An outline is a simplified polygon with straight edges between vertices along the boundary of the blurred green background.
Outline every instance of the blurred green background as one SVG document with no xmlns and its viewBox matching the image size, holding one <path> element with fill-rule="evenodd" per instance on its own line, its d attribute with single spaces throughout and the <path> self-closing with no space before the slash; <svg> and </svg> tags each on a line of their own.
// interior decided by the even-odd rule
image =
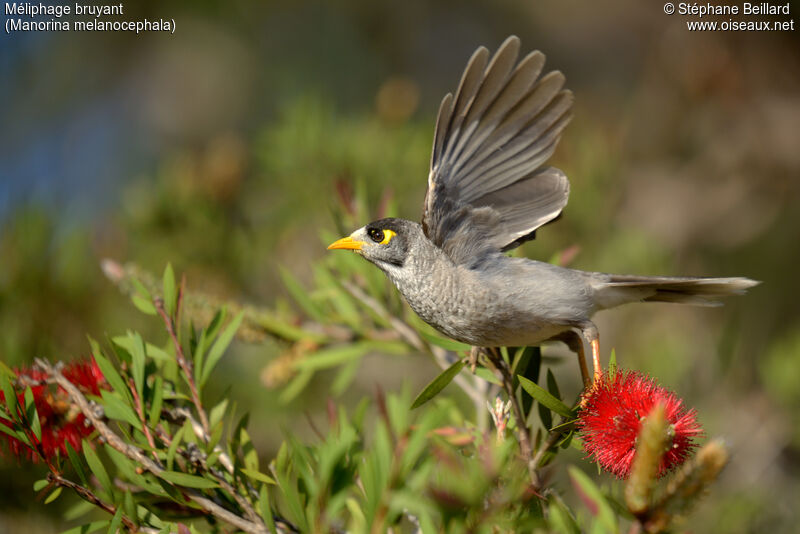
<svg viewBox="0 0 800 534">
<path fill-rule="evenodd" d="M 695 406 L 709 436 L 725 436 L 734 451 L 731 465 L 688 525 L 696 532 L 796 532 L 800 494 L 800 283 L 796 274 L 800 263 L 800 42 L 797 32 L 688 32 L 683 17 L 665 15 L 659 3 L 634 2 L 390 1 L 349 0 L 335 3 L 307 1 L 225 2 L 150 1 L 125 4 L 126 19 L 176 19 L 176 33 L 19 33 L 2 36 L 0 94 L 4 103 L 0 148 L 0 359 L 12 366 L 25 365 L 37 356 L 66 360 L 89 354 L 86 334 L 99 338 L 134 328 L 161 341 L 160 324 L 139 314 L 103 275 L 98 262 L 107 256 L 159 274 L 168 261 L 187 276 L 189 289 L 268 307 L 286 298 L 278 267 L 289 267 L 303 282 L 311 279 L 310 263 L 327 255 L 319 233 L 335 231 L 336 183 L 362 187 L 374 207 L 391 197 L 400 216 L 418 218 L 425 187 L 434 115 L 443 94 L 454 89 L 467 58 L 481 43 L 494 50 L 509 33 L 521 36 L 524 50 L 542 49 L 550 67 L 563 70 L 576 97 L 574 117 L 553 160 L 571 178 L 572 196 L 563 218 L 540 232 L 522 252 L 544 261 L 573 244 L 581 248 L 572 266 L 589 270 L 668 275 L 749 276 L 765 284 L 718 309 L 662 305 L 632 306 L 598 315 L 604 359 L 614 347 L 621 365 L 650 373 Z M 315 418 L 329 394 L 324 378 L 317 378 L 303 397 L 284 407 L 264 376 L 265 365 L 288 348 L 275 344 L 239 345 L 228 354 L 214 377 L 221 395 L 231 383 L 234 400 L 251 410 L 252 437 L 265 459 L 271 457 L 286 431 L 311 435 L 304 413 Z M 41 470 L 0 456 L 0 532 L 58 532 L 59 508 L 34 501 L 31 485 Z M 407 384 L 417 392 L 437 371 L 424 358 L 369 357 L 343 403 Z M 554 370 L 575 395 L 580 385 L 572 356 Z M 553 345 L 544 353 L 566 357 L 566 349 Z"/>
</svg>

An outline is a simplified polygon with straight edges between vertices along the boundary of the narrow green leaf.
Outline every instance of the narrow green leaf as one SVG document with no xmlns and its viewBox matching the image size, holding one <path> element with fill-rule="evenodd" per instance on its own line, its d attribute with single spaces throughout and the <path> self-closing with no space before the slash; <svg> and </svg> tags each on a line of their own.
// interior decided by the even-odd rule
<svg viewBox="0 0 800 534">
<path fill-rule="evenodd" d="M 260 471 L 246 468 L 242 468 L 241 472 L 250 478 L 268 484 L 276 485 L 275 480 Z"/>
<path fill-rule="evenodd" d="M 91 471 L 97 478 L 100 483 L 102 488 L 109 494 L 113 494 L 113 489 L 111 481 L 105 468 L 98 456 L 89 443 L 85 440 L 83 440 L 82 445 L 84 456 Z"/>
<path fill-rule="evenodd" d="M 2 390 L 9 415 L 13 418 L 17 418 L 18 408 L 18 403 L 17 394 L 11 380 L 10 375 L 2 374 L 4 375 L 0 375 L 0 387 Z"/>
<path fill-rule="evenodd" d="M 210 480 L 202 477 L 174 471 L 164 471 L 157 475 L 164 480 L 176 485 L 188 488 L 207 489 L 219 487 L 219 485 L 216 481 Z"/>
<path fill-rule="evenodd" d="M 555 497 L 551 497 L 550 503 L 548 507 L 549 517 L 549 523 L 555 531 L 561 534 L 580 534 L 581 531 L 575 519 L 560 499 L 556 499 Z"/>
<path fill-rule="evenodd" d="M 30 445 L 28 441 L 23 432 L 18 431 L 8 427 L 5 423 L 0 423 L 0 431 L 22 442 L 27 445 Z"/>
<path fill-rule="evenodd" d="M 135 307 L 145 314 L 150 315 L 156 315 L 157 311 L 151 300 L 147 300 L 136 294 L 131 296 L 131 300 Z"/>
<path fill-rule="evenodd" d="M 128 395 L 129 393 L 128 389 L 124 381 L 111 362 L 102 352 L 95 341 L 91 340 L 93 347 L 93 356 L 104 377 L 114 390 Z"/>
<path fill-rule="evenodd" d="M 165 304 L 165 308 L 170 318 L 174 316 L 176 309 L 176 302 L 177 298 L 176 291 L 176 286 L 174 272 L 171 263 L 167 263 L 166 267 L 163 274 L 163 299 Z"/>
<path fill-rule="evenodd" d="M 240 326 L 244 316 L 244 311 L 241 312 L 235 316 L 221 332 L 219 336 L 212 346 L 205 361 L 202 372 L 202 377 L 199 384 L 204 385 L 210 376 L 212 371 L 228 347 Z"/>
<path fill-rule="evenodd" d="M 259 507 L 262 518 L 266 524 L 271 534 L 277 534 L 277 530 L 270 505 L 267 486 L 263 485 L 259 494 Z"/>
<path fill-rule="evenodd" d="M 60 534 L 90 534 L 99 530 L 109 525 L 110 521 L 108 520 L 99 520 L 101 521 L 96 521 L 83 525 L 74 527 L 64 531 Z"/>
<path fill-rule="evenodd" d="M 122 516 L 122 509 L 118 506 L 114 515 L 108 527 L 107 534 L 118 534 Z"/>
<path fill-rule="evenodd" d="M 314 375 L 314 371 L 304 370 L 299 372 L 283 390 L 279 397 L 279 401 L 283 404 L 287 404 L 300 394 Z"/>
<path fill-rule="evenodd" d="M 363 343 L 358 343 L 354 344 L 348 344 L 320 350 L 309 354 L 304 358 L 297 361 L 294 366 L 296 370 L 303 370 L 314 371 L 337 366 L 348 362 L 352 360 L 361 358 L 364 354 L 370 350 L 370 346 Z"/>
<path fill-rule="evenodd" d="M 0 375 L 2 375 L 7 377 L 12 380 L 16 379 L 16 373 L 4 363 L 5 362 L 0 361 Z"/>
<path fill-rule="evenodd" d="M 457 341 L 441 337 L 421 329 L 418 332 L 424 340 L 432 344 L 450 351 L 458 352 L 471 351 L 471 346 Z"/>
<path fill-rule="evenodd" d="M 131 297 L 132 304 L 141 310 L 140 311 L 149 315 L 156 315 L 156 308 L 153 304 L 153 297 L 144 285 L 136 278 L 131 278 L 131 284 L 136 292 Z"/>
<path fill-rule="evenodd" d="M 134 385 L 140 401 L 140 408 L 144 410 L 143 401 L 143 390 L 145 375 L 145 369 L 146 359 L 144 341 L 139 333 L 128 334 L 131 339 L 132 349 L 131 353 L 132 361 L 132 372 L 134 380 Z"/>
<path fill-rule="evenodd" d="M 224 399 L 214 407 L 209 413 L 209 423 L 212 428 L 216 426 L 222 419 L 225 414 L 228 404 L 228 399 Z"/>
<path fill-rule="evenodd" d="M 26 387 L 24 394 L 26 419 L 37 440 L 41 441 L 41 424 L 36 407 L 33 393 L 31 387 Z"/>
<path fill-rule="evenodd" d="M 361 361 L 360 359 L 353 359 L 345 364 L 341 367 L 331 385 L 331 391 L 334 396 L 340 396 L 343 392 L 347 390 L 355 377 L 360 367 Z"/>
<path fill-rule="evenodd" d="M 83 462 L 74 449 L 71 444 L 67 440 L 66 445 L 67 453 L 71 463 L 83 485 L 86 486 L 88 485 L 88 478 L 85 471 Z"/>
<path fill-rule="evenodd" d="M 101 394 L 105 416 L 111 419 L 121 421 L 129 424 L 142 431 L 142 426 L 134 410 L 121 399 L 119 394 L 105 390 L 101 390 Z"/>
<path fill-rule="evenodd" d="M 307 291 L 287 268 L 281 267 L 280 270 L 281 277 L 285 286 L 295 301 L 310 318 L 318 322 L 325 323 L 325 315 L 318 305 L 310 298 Z"/>
<path fill-rule="evenodd" d="M 166 458 L 166 462 L 167 470 L 171 470 L 173 466 L 174 458 L 176 454 L 178 448 L 183 439 L 184 434 L 185 432 L 186 426 L 182 426 L 175 434 L 173 437 L 167 452 Z"/>
<path fill-rule="evenodd" d="M 50 482 L 46 479 L 41 479 L 36 481 L 35 481 L 33 485 L 33 490 L 34 492 L 38 492 L 47 487 Z"/>
<path fill-rule="evenodd" d="M 464 360 L 458 360 L 426 386 L 420 394 L 416 398 L 412 404 L 411 409 L 415 409 L 429 401 L 434 397 L 451 382 L 464 366 Z"/>
<path fill-rule="evenodd" d="M 502 385 L 502 381 L 496 376 L 494 372 L 484 367 L 477 367 L 475 370 L 475 375 L 479 377 L 488 382 L 498 385 Z"/>
<path fill-rule="evenodd" d="M 96 510 L 95 506 L 90 502 L 82 500 L 78 500 L 77 502 L 68 508 L 63 514 L 62 518 L 66 521 L 72 522 L 80 517 L 87 515 L 92 511 Z"/>
<path fill-rule="evenodd" d="M 161 376 L 157 374 L 153 386 L 153 399 L 152 397 L 148 418 L 150 426 L 155 427 L 158 423 L 160 419 L 163 402 L 163 397 L 164 391 L 163 380 Z"/>
<path fill-rule="evenodd" d="M 618 528 L 616 516 L 601 491 L 593 481 L 585 473 L 575 466 L 568 466 L 568 472 L 573 484 L 581 499 L 587 506 L 592 514 L 597 519 L 598 523 L 605 531 L 614 533 L 618 532 Z"/>
<path fill-rule="evenodd" d="M 241 427 L 240 432 L 240 442 L 243 453 L 244 464 L 246 468 L 252 471 L 258 472 L 259 466 L 258 454 L 246 429 Z"/>
<path fill-rule="evenodd" d="M 46 499 L 45 498 L 44 504 L 49 504 L 54 501 L 61 495 L 63 487 L 59 486 L 54 491 L 50 493 Z"/>
<path fill-rule="evenodd" d="M 517 375 L 523 388 L 530 395 L 541 404 L 545 406 L 554 412 L 565 417 L 572 417 L 572 412 L 568 406 L 535 383 L 520 375 Z"/>
</svg>

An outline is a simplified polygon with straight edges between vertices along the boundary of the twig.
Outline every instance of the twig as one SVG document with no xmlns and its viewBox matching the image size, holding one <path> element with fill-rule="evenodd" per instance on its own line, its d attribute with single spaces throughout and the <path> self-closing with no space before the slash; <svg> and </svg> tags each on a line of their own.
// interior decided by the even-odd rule
<svg viewBox="0 0 800 534">
<path fill-rule="evenodd" d="M 503 385 L 513 410 L 519 432 L 520 448 L 523 458 L 527 461 L 532 474 L 531 461 L 532 449 L 529 431 L 525 417 L 514 390 L 513 381 L 513 377 L 507 363 L 503 358 L 498 349 L 492 348 L 487 350 L 488 355 L 492 362 L 501 373 Z"/>
<path fill-rule="evenodd" d="M 48 362 L 41 359 L 35 359 L 35 365 L 47 374 L 50 381 L 54 382 L 65 390 L 72 401 L 77 405 L 81 412 L 90 422 L 107 444 L 130 459 L 138 463 L 146 470 L 158 476 L 165 472 L 164 468 L 152 460 L 137 447 L 124 442 L 117 434 L 112 431 L 98 415 L 84 395 L 57 369 Z M 204 510 L 217 518 L 230 524 L 243 531 L 254 534 L 264 534 L 268 531 L 263 521 L 255 522 L 247 520 L 232 512 L 192 489 L 179 487 L 185 496 L 196 503 Z"/>
<path fill-rule="evenodd" d="M 157 455 L 155 442 L 144 415 L 141 401 L 132 379 L 129 379 L 129 384 L 128 382 L 129 389 L 133 397 L 134 405 L 136 412 L 141 424 L 143 432 L 151 449 L 152 454 L 156 462 L 160 462 Z"/>
<path fill-rule="evenodd" d="M 186 378 L 196 410 L 206 436 L 205 440 L 207 443 L 210 431 L 208 418 L 201 403 L 194 376 L 191 362 L 187 360 L 177 336 L 174 323 L 167 313 L 164 306 L 163 298 L 157 297 L 153 299 L 156 309 L 163 320 L 166 328 L 173 342 L 176 353 L 176 359 Z"/>
<path fill-rule="evenodd" d="M 103 501 L 98 497 L 89 489 L 70 480 L 65 478 L 58 473 L 51 471 L 47 477 L 48 481 L 58 486 L 69 488 L 79 495 L 84 500 L 96 506 L 111 515 L 115 515 L 117 511 L 117 507 Z M 158 533 L 160 529 L 154 529 L 147 527 L 138 527 L 127 515 L 121 514 L 121 521 L 128 531 L 133 532 Z"/>
</svg>

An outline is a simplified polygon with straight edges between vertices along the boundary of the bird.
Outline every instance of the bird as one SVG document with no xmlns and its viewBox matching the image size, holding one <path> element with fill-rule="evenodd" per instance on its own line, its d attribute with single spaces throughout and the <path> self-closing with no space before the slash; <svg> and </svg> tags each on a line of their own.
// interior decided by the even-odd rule
<svg viewBox="0 0 800 534">
<path fill-rule="evenodd" d="M 538 345 L 547 341 L 561 340 L 578 353 L 585 386 L 592 384 L 585 361 L 585 348 L 591 349 L 595 378 L 601 373 L 599 332 L 591 317 L 598 311 L 634 302 L 665 302 L 700 305 L 720 305 L 718 298 L 741 294 L 760 282 L 743 277 L 705 278 L 626 275 L 576 270 L 505 253 L 536 236 L 537 229 L 561 216 L 571 190 L 566 173 L 547 164 L 572 116 L 573 93 L 564 88 L 565 76 L 557 70 L 542 75 L 546 56 L 537 50 L 520 59 L 520 39 L 512 35 L 506 39 L 491 58 L 487 48 L 479 47 L 470 58 L 454 95 L 450 92 L 442 99 L 437 117 L 421 223 L 399 218 L 384 218 L 369 223 L 329 245 L 328 249 L 352 250 L 382 270 L 418 316 L 445 336 L 483 350 Z"/>
</svg>

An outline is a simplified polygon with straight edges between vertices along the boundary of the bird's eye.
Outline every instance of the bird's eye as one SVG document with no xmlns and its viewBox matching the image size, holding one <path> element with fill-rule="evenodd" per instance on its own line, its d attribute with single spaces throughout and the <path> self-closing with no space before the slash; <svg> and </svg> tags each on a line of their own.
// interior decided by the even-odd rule
<svg viewBox="0 0 800 534">
<path fill-rule="evenodd" d="M 379 243 L 384 240 L 384 232 L 381 230 L 376 228 L 372 228 L 368 230 L 368 234 L 369 236 L 374 242 Z"/>
<path fill-rule="evenodd" d="M 372 240 L 376 243 L 384 245 L 388 244 L 390 241 L 396 234 L 393 230 L 383 230 L 376 228 L 371 228 L 367 232 L 371 240 Z"/>
</svg>

